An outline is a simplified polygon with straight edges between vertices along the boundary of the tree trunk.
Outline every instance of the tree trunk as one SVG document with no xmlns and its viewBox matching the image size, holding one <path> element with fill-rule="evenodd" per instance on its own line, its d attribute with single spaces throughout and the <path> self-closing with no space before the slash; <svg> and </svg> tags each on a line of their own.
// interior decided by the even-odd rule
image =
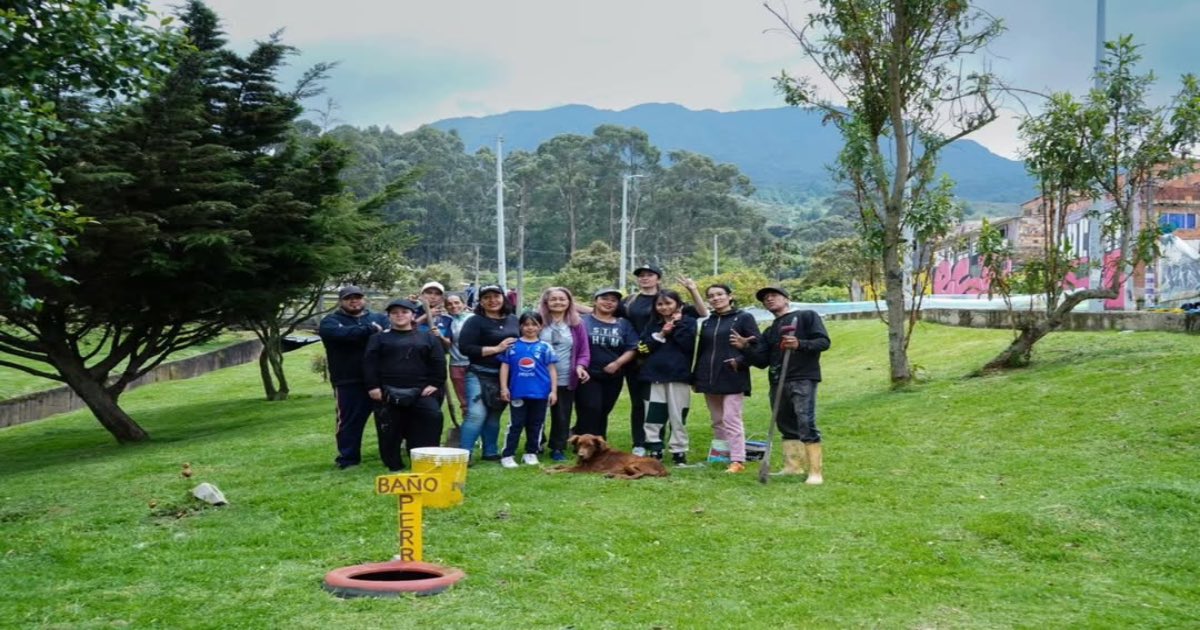
<svg viewBox="0 0 1200 630">
<path fill-rule="evenodd" d="M 290 390 L 284 370 L 284 356 L 282 350 L 282 344 L 276 346 L 274 351 L 271 356 L 271 367 L 276 379 L 278 386 L 278 390 L 275 400 L 282 401 L 288 399 Z"/>
<path fill-rule="evenodd" d="M 900 255 L 902 242 L 899 216 L 901 208 L 888 208 L 885 220 L 884 249 L 884 266 L 887 314 L 889 362 L 891 383 L 893 387 L 903 386 L 911 382 L 911 371 L 906 349 L 906 324 L 904 296 L 904 270 Z"/>
<path fill-rule="evenodd" d="M 259 367 L 266 400 L 271 401 L 279 401 L 288 400 L 289 390 L 283 368 L 282 341 L 278 335 L 271 335 L 265 338 L 260 339 L 263 343 L 263 347 L 259 357 Z"/>
<path fill-rule="evenodd" d="M 1088 299 L 1110 299 L 1117 296 L 1117 291 L 1108 289 L 1078 291 L 1066 297 L 1061 304 L 1047 312 L 1046 316 L 1041 322 L 1030 322 L 1021 328 L 1021 332 L 1006 349 L 982 367 L 983 371 L 989 371 L 1019 368 L 1028 365 L 1034 345 L 1051 332 L 1061 327 L 1067 315 L 1079 304 Z M 1010 317 L 1015 316 L 1010 309 Z"/>
<path fill-rule="evenodd" d="M 140 442 L 149 439 L 149 434 L 143 429 L 119 406 L 117 401 L 120 391 L 105 387 L 103 382 L 97 381 L 80 363 L 62 357 L 50 356 L 52 361 L 66 383 L 84 402 L 104 428 L 109 431 L 118 442 L 123 444 Z"/>
<path fill-rule="evenodd" d="M 1048 318 L 1042 322 L 1022 328 L 1020 333 L 1007 348 L 984 366 L 983 370 L 987 371 L 1019 368 L 1028 365 L 1033 346 L 1055 328 L 1061 325 L 1061 320 L 1052 325 Z"/>
<path fill-rule="evenodd" d="M 271 401 L 276 399 L 277 392 L 271 372 L 268 345 L 264 343 L 259 356 L 258 360 L 261 382 L 264 389 L 266 400 Z"/>
</svg>

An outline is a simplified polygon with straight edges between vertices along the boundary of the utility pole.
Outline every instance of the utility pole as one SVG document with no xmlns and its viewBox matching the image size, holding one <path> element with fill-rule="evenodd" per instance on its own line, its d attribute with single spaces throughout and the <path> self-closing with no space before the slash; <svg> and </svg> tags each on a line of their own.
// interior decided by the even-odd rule
<svg viewBox="0 0 1200 630">
<path fill-rule="evenodd" d="M 504 191 L 502 162 L 503 158 L 502 149 L 503 136 L 497 138 L 496 167 L 496 210 L 497 232 L 497 260 L 498 284 L 502 289 L 507 290 L 507 284 L 505 255 L 506 251 L 505 242 L 504 203 L 503 191 Z"/>
<path fill-rule="evenodd" d="M 719 266 L 718 243 L 718 234 L 714 231 L 713 238 L 713 276 L 717 276 L 719 273 Z"/>
<path fill-rule="evenodd" d="M 1157 287 L 1158 272 L 1161 261 L 1161 255 L 1156 255 L 1151 263 L 1144 264 L 1143 281 L 1143 288 L 1137 301 L 1139 311 L 1148 306 L 1156 306 L 1158 302 Z M 1144 220 L 1143 226 L 1152 226 L 1156 224 L 1156 216 L 1154 210 L 1154 194 L 1158 180 L 1151 176 L 1147 186 Z"/>
<path fill-rule="evenodd" d="M 617 284 L 618 289 L 624 293 L 627 282 L 627 259 L 628 221 L 628 186 L 631 179 L 639 178 L 645 176 L 640 174 L 623 175 L 620 239 L 620 255 L 619 276 Z"/>
<path fill-rule="evenodd" d="M 473 283 L 477 290 L 479 286 L 480 264 L 480 246 L 477 242 L 474 246 L 475 261 L 474 268 L 474 281 Z"/>
<path fill-rule="evenodd" d="M 525 224 L 522 204 L 518 203 L 518 268 L 517 275 L 517 302 L 518 306 L 523 303 L 524 295 L 525 238 Z"/>
<path fill-rule="evenodd" d="M 1093 201 L 1087 222 L 1088 234 L 1088 251 L 1089 277 L 1088 288 L 1093 290 L 1100 288 L 1105 255 L 1102 250 L 1100 221 L 1098 216 L 1103 206 L 1102 199 Z M 1094 79 L 1094 89 L 1099 90 L 1103 89 L 1100 77 L 1100 71 L 1104 53 L 1105 25 L 1106 4 L 1105 0 L 1097 0 L 1097 10 Z M 1103 311 L 1104 305 L 1102 300 L 1089 300 L 1088 310 L 1094 312 Z"/>
<path fill-rule="evenodd" d="M 629 263 L 631 269 L 637 269 L 636 246 L 636 238 L 637 232 L 647 229 L 644 227 L 635 227 L 630 232 L 630 252 Z"/>
</svg>

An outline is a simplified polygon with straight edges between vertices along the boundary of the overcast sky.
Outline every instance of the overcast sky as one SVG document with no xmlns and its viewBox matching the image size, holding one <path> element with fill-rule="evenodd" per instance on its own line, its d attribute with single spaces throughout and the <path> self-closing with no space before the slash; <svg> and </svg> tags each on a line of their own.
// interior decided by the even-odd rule
<svg viewBox="0 0 1200 630">
<path fill-rule="evenodd" d="M 811 72 L 794 43 L 758 0 L 419 0 L 207 0 L 221 18 L 231 43 L 239 50 L 283 27 L 285 41 L 303 50 L 287 74 L 292 77 L 317 60 L 341 63 L 326 87 L 338 106 L 336 119 L 352 125 L 388 125 L 400 132 L 447 117 L 486 115 L 514 110 L 537 110 L 568 104 L 584 104 L 607 109 L 623 109 L 645 102 L 675 102 L 693 109 L 757 109 L 783 106 L 770 80 L 782 70 L 801 75 Z M 1080 93 L 1088 88 L 1094 54 L 1096 0 L 982 0 L 976 4 L 1003 20 L 1008 29 L 988 52 L 992 69 L 1012 85 L 1040 91 L 1071 90 Z M 1130 32 L 1143 47 L 1144 67 L 1161 76 L 1156 95 L 1164 100 L 1177 89 L 1179 75 L 1200 67 L 1200 2 L 1189 0 L 1108 0 L 1107 36 Z M 1003 156 L 1017 157 L 1016 102 L 1009 98 L 1013 111 L 972 137 Z M 788 9 L 797 22 L 811 10 L 812 2 L 773 0 L 773 6 Z M 158 0 L 160 8 L 179 2 Z M 320 98 L 309 107 L 323 107 Z"/>
</svg>

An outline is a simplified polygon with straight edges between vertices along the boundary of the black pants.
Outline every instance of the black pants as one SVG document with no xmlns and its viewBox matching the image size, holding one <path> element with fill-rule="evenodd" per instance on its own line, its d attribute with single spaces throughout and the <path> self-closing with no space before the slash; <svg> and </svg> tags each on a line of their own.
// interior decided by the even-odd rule
<svg viewBox="0 0 1200 630">
<path fill-rule="evenodd" d="M 580 384 L 575 393 L 575 404 L 577 411 L 577 423 L 573 432 L 578 435 L 591 434 L 607 438 L 608 419 L 611 412 L 620 396 L 622 385 L 622 377 L 599 373 L 592 373 L 588 382 Z"/>
<path fill-rule="evenodd" d="M 389 404 L 380 404 L 375 412 L 376 427 L 380 457 L 384 465 L 391 471 L 403 469 L 402 445 L 408 449 L 439 446 L 443 425 L 443 417 L 438 396 L 418 397 L 412 405 L 401 407 Z"/>
<path fill-rule="evenodd" d="M 777 418 L 777 426 L 784 440 L 800 440 L 806 443 L 821 443 L 821 434 L 816 425 L 815 408 L 818 382 L 810 380 L 789 380 L 784 383 L 784 389 Z M 774 405 L 777 384 L 771 384 L 770 399 Z"/>
<path fill-rule="evenodd" d="M 334 386 L 336 424 L 335 437 L 338 454 L 334 462 L 340 467 L 356 465 L 361 461 L 361 445 L 363 432 L 368 418 L 373 411 L 374 403 L 368 395 L 364 384 L 360 383 Z"/>
<path fill-rule="evenodd" d="M 549 448 L 553 451 L 565 451 L 571 430 L 571 417 L 574 406 L 576 392 L 565 386 L 560 386 L 556 388 L 557 403 L 549 408 Z"/>
<path fill-rule="evenodd" d="M 631 406 L 630 417 L 630 427 L 633 447 L 644 447 L 645 433 L 644 427 L 645 419 L 645 402 L 648 392 L 649 383 L 638 380 L 640 370 L 636 364 L 630 364 L 625 367 L 625 378 Z"/>
</svg>

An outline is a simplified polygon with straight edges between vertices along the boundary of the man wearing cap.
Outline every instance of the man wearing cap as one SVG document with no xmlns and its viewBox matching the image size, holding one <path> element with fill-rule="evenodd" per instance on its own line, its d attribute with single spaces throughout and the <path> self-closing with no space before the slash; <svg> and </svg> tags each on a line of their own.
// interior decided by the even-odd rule
<svg viewBox="0 0 1200 630">
<path fill-rule="evenodd" d="M 655 314 L 655 305 L 662 281 L 663 271 L 656 266 L 647 264 L 636 268 L 633 273 L 635 277 L 639 292 L 623 300 L 617 314 L 631 323 L 639 337 L 645 332 Z M 630 398 L 630 424 L 634 454 L 645 455 L 645 432 L 644 428 L 646 392 L 649 384 L 640 380 L 638 363 L 634 362 L 625 369 L 625 378 Z M 708 316 L 708 310 L 695 282 L 689 278 L 680 276 L 679 281 L 688 291 L 695 305 L 685 305 L 683 311 L 686 315 L 700 319 Z"/>
<path fill-rule="evenodd" d="M 731 330 L 731 345 L 744 350 L 751 365 L 768 368 L 771 405 L 775 404 L 777 387 L 784 387 L 779 408 L 776 412 L 777 425 L 782 437 L 785 465 L 779 474 L 794 475 L 804 474 L 807 459 L 808 476 L 805 483 L 814 485 L 823 483 L 821 434 L 816 425 L 815 410 L 817 387 L 821 379 L 820 354 L 830 348 L 831 342 L 819 314 L 810 310 L 791 311 L 790 296 L 779 286 L 769 286 L 758 290 L 756 297 L 776 318 L 757 342 Z M 786 374 L 780 375 L 784 354 L 791 351 Z"/>
<path fill-rule="evenodd" d="M 449 339 L 452 320 L 444 311 L 444 300 L 445 292 L 442 284 L 435 281 L 425 283 L 422 287 L 419 298 L 421 303 L 417 308 L 416 315 L 416 322 L 421 330 L 432 332 L 436 331 L 445 339 Z M 448 347 L 448 340 L 442 343 Z"/>
<path fill-rule="evenodd" d="M 381 460 L 390 471 L 400 470 L 404 465 L 401 448 L 402 443 L 409 449 L 439 445 L 443 421 L 438 395 L 444 385 L 446 372 L 445 350 L 440 342 L 430 332 L 419 330 L 414 323 L 418 303 L 405 299 L 395 299 L 386 308 L 390 328 L 369 338 L 363 359 L 365 383 L 369 397 L 376 403 L 375 421 Z"/>
<path fill-rule="evenodd" d="M 360 464 L 362 434 L 368 417 L 374 408 L 364 383 L 363 358 L 368 340 L 372 335 L 385 329 L 389 323 L 383 315 L 372 313 L 367 309 L 363 289 L 349 284 L 338 291 L 339 303 L 335 310 L 321 320 L 318 331 L 325 348 L 329 378 L 334 390 L 336 422 L 335 436 L 338 453 L 334 463 L 341 469 Z"/>
</svg>

